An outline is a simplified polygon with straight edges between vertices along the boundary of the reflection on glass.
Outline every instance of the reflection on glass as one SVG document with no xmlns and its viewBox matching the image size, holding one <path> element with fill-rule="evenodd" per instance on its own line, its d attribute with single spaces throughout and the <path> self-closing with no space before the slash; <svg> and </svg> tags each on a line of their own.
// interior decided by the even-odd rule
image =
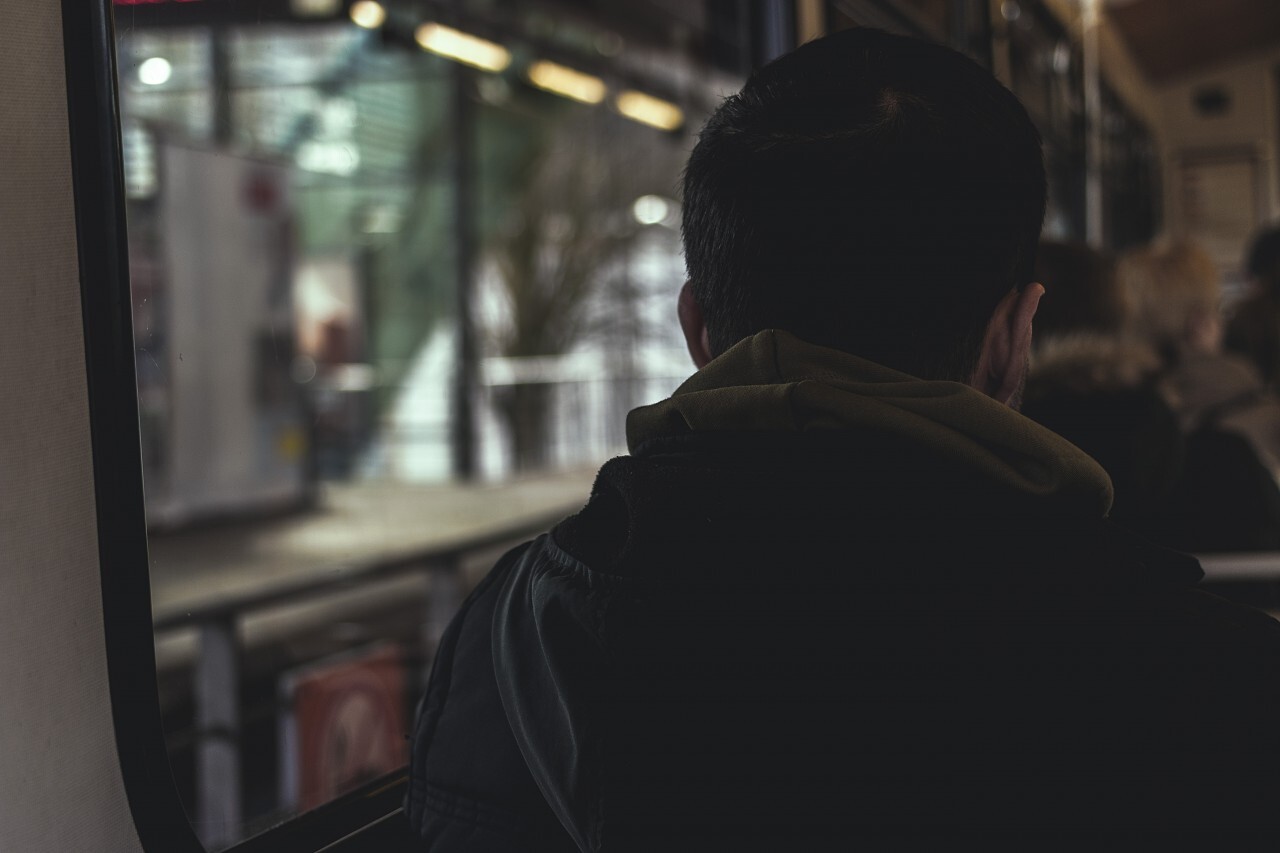
<svg viewBox="0 0 1280 853">
<path fill-rule="evenodd" d="M 617 108 L 620 113 L 641 123 L 664 130 L 676 130 L 684 121 L 683 112 L 675 105 L 644 93 L 629 90 L 619 94 L 616 101 Z"/>
<path fill-rule="evenodd" d="M 623 449 L 625 411 L 668 394 L 690 370 L 673 318 L 673 295 L 683 277 L 675 187 L 690 140 L 684 133 L 728 88 L 696 56 L 652 39 L 657 21 L 615 30 L 607 20 L 568 21 L 537 6 L 445 22 L 415 18 L 402 5 L 262 2 L 258 4 L 124 4 L 116 9 L 137 365 L 162 710 L 176 779 L 197 832 L 216 850 L 402 766 L 409 723 L 435 640 L 468 586 L 512 540 L 582 505 L 597 463 Z"/>
<path fill-rule="evenodd" d="M 423 49 L 483 70 L 495 72 L 504 70 L 511 62 L 511 53 L 503 46 L 441 24 L 429 22 L 419 26 L 415 32 L 415 40 Z"/>
<path fill-rule="evenodd" d="M 600 78 L 545 60 L 540 60 L 529 66 L 528 79 L 537 87 L 584 103 L 595 104 L 603 101 L 607 88 Z"/>
</svg>

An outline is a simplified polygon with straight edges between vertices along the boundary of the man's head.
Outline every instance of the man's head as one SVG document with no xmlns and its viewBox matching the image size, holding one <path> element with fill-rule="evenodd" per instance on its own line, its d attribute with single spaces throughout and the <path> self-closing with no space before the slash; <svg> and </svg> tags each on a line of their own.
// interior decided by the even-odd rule
<svg viewBox="0 0 1280 853">
<path fill-rule="evenodd" d="M 1030 316 L 1018 297 L 1034 302 L 1040 293 L 1027 294 L 1045 205 L 1045 176 L 1039 135 L 1016 98 L 981 67 L 948 48 L 867 29 L 844 31 L 807 44 L 761 69 L 709 119 L 689 160 L 684 179 L 683 229 L 689 284 L 681 298 L 681 316 L 693 352 L 699 348 L 699 324 L 705 323 L 705 355 L 716 356 L 740 340 L 766 328 L 782 328 L 812 343 L 837 348 L 923 378 L 982 380 L 984 342 L 1000 310 L 1026 317 L 1028 344 Z"/>
</svg>

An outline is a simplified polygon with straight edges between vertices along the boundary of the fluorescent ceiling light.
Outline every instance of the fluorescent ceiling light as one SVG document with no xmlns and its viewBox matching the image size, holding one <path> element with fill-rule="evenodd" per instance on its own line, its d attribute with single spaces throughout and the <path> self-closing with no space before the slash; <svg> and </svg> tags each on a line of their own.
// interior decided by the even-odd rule
<svg viewBox="0 0 1280 853">
<path fill-rule="evenodd" d="M 357 26 L 368 29 L 375 29 L 381 26 L 386 20 L 386 10 L 377 0 L 359 0 L 350 7 L 349 14 L 350 18 Z"/>
<path fill-rule="evenodd" d="M 684 123 L 684 115 L 681 109 L 674 104 L 638 91 L 628 90 L 619 94 L 614 103 L 621 114 L 636 121 L 667 131 L 674 130 Z"/>
<path fill-rule="evenodd" d="M 529 80 L 536 87 L 583 103 L 594 104 L 600 103 L 604 98 L 607 90 L 604 82 L 599 78 L 546 60 L 533 63 L 529 68 L 527 74 Z"/>
<path fill-rule="evenodd" d="M 511 63 L 511 54 L 506 48 L 493 42 L 435 23 L 425 23 L 418 28 L 415 34 L 416 41 L 424 49 L 462 63 L 489 71 L 498 72 L 503 70 Z"/>
</svg>

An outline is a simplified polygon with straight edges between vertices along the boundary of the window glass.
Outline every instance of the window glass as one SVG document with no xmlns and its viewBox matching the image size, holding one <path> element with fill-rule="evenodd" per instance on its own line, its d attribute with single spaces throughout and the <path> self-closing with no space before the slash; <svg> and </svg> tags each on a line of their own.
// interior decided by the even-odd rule
<svg viewBox="0 0 1280 853">
<path fill-rule="evenodd" d="M 625 448 L 624 413 L 668 394 L 691 370 L 674 319 L 674 296 L 683 277 L 676 187 L 695 130 L 721 96 L 741 83 L 704 62 L 698 48 L 742 34 L 698 31 L 715 17 L 691 13 L 566 16 L 529 2 L 517 10 L 475 3 L 443 23 L 412 7 L 359 2 L 116 2 L 137 367 L 162 713 L 172 764 L 190 819 L 209 849 L 220 849 L 404 765 L 409 727 L 435 642 L 460 599 L 502 550 L 583 504 L 596 465 Z"/>
</svg>

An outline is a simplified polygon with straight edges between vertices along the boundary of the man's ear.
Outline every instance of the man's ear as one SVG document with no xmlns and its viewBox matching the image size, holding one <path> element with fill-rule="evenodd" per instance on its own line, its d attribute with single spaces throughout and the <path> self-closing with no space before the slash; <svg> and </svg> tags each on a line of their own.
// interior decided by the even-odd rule
<svg viewBox="0 0 1280 853">
<path fill-rule="evenodd" d="M 995 309 L 987 328 L 977 364 L 969 384 L 1001 403 L 1008 405 L 1015 402 L 1025 380 L 1032 343 L 1032 322 L 1040 300 L 1045 291 L 1042 285 L 1034 282 L 1020 291 L 1015 288 L 1005 295 Z"/>
<path fill-rule="evenodd" d="M 689 353 L 696 367 L 700 369 L 712 360 L 708 331 L 700 307 L 694 299 L 690 282 L 686 282 L 681 289 L 678 299 L 677 311 L 679 320 L 686 342 Z"/>
</svg>

